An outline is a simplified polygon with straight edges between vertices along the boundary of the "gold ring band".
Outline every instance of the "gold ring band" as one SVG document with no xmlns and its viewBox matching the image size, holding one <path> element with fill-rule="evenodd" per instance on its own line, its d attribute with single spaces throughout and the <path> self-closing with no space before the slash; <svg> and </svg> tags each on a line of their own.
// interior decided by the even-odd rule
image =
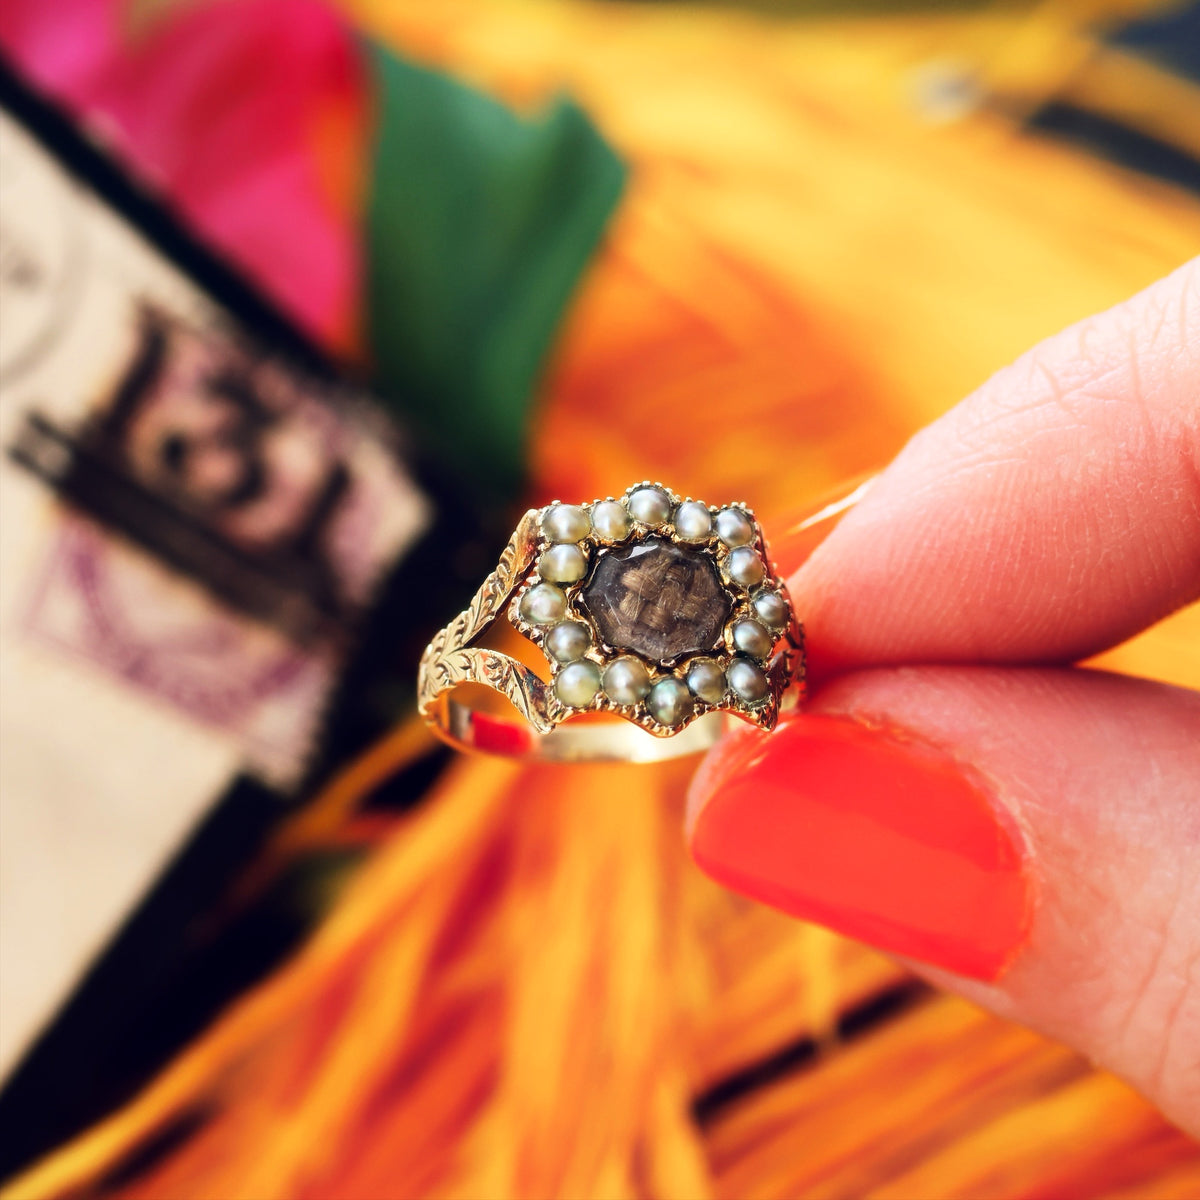
<svg viewBox="0 0 1200 1200">
<path fill-rule="evenodd" d="M 726 716 L 773 729 L 785 704 L 798 699 L 804 676 L 803 632 L 782 579 L 773 572 L 761 528 L 747 505 L 711 507 L 647 480 L 614 497 L 579 506 L 557 502 L 525 513 L 495 568 L 465 610 L 434 637 L 422 657 L 418 681 L 418 710 L 439 736 L 460 749 L 559 761 L 651 761 L 702 751 L 719 738 Z M 508 654 L 477 645 L 503 615 L 541 650 L 550 668 L 549 681 Z M 518 720 L 462 704 L 451 693 L 463 684 L 483 684 L 509 700 Z M 608 713 L 627 722 L 571 722 L 572 717 Z"/>
</svg>

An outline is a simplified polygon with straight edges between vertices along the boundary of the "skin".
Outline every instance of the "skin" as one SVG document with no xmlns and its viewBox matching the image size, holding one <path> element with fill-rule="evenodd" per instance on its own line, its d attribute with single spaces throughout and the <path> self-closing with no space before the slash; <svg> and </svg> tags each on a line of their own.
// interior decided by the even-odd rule
<svg viewBox="0 0 1200 1200">
<path fill-rule="evenodd" d="M 1200 258 L 1114 310 L 1084 321 L 1035 348 L 917 436 L 789 581 L 811 645 L 811 712 L 852 716 L 906 731 L 947 751 L 986 781 L 1025 834 L 1038 898 L 1029 938 L 999 981 L 985 984 L 913 963 L 926 978 L 1067 1043 L 1135 1084 L 1180 1126 L 1200 1137 L 1200 693 L 1068 665 L 1123 640 L 1200 596 Z M 691 825 L 737 754 L 728 742 L 712 752 L 693 785 Z"/>
</svg>

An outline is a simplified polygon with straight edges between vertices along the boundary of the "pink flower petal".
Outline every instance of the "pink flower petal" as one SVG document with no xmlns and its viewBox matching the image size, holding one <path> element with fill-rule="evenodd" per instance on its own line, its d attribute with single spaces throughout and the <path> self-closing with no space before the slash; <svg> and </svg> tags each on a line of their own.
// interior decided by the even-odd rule
<svg viewBox="0 0 1200 1200">
<path fill-rule="evenodd" d="M 96 70 L 107 64 L 118 51 L 120 13 L 124 6 L 120 0 L 5 0 L 0 7 L 0 46 L 40 86 L 69 102 L 78 100 Z"/>
<path fill-rule="evenodd" d="M 321 338 L 342 342 L 352 321 L 360 280 L 356 214 L 339 211 L 321 182 L 316 133 L 324 113 L 346 110 L 363 96 L 366 81 L 353 35 L 336 13 L 320 0 L 226 0 L 189 9 L 168 19 L 135 45 L 112 45 L 101 55 L 95 22 L 63 20 L 58 0 L 6 0 L 26 13 L 13 27 L 20 36 L 13 52 L 20 63 L 114 138 L 121 154 L 159 187 L 167 198 L 216 248 L 229 256 L 300 323 Z M 91 54 L 73 77 L 71 65 L 86 58 L 76 47 L 86 27 Z M 90 9 L 87 0 L 74 0 L 70 11 Z M 113 0 L 98 5 L 111 13 Z"/>
</svg>

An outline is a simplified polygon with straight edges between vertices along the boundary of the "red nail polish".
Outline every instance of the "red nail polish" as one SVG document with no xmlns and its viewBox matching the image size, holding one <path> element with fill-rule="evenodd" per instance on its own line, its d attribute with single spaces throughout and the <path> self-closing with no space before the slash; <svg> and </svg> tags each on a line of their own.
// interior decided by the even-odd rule
<svg viewBox="0 0 1200 1200">
<path fill-rule="evenodd" d="M 780 725 L 772 735 L 735 739 L 697 782 L 704 792 L 691 835 L 691 851 L 702 870 L 728 887 L 795 916 L 818 922 L 883 949 L 976 978 L 995 979 L 1027 938 L 1032 892 L 1021 837 L 1011 817 L 948 754 L 907 737 L 840 717 L 800 715 Z"/>
</svg>

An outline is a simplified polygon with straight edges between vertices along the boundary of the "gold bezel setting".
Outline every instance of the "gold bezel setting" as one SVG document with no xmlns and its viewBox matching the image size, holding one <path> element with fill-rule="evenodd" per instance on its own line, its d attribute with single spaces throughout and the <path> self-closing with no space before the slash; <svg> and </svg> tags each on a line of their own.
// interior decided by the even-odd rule
<svg viewBox="0 0 1200 1200">
<path fill-rule="evenodd" d="M 673 736 L 707 713 L 721 710 L 767 730 L 776 724 L 785 692 L 793 682 L 803 682 L 802 628 L 797 621 L 783 580 L 773 572 L 763 534 L 752 508 L 740 502 L 714 507 L 679 495 L 661 483 L 647 480 L 631 486 L 624 494 L 577 506 L 556 501 L 536 511 L 538 538 L 532 554 L 535 565 L 512 596 L 507 615 L 515 628 L 540 648 L 552 672 L 545 694 L 546 715 L 553 724 L 583 712 L 613 712 L 658 737 Z M 611 552 L 656 538 L 711 562 L 730 611 L 711 646 L 660 659 L 606 641 L 583 596 L 601 561 Z M 635 702 L 618 702 L 605 689 L 605 670 L 618 660 L 631 660 L 645 669 L 645 692 Z M 587 648 L 563 660 L 546 649 L 551 631 L 568 621 L 588 630 Z M 725 683 L 719 697 L 688 678 L 699 660 L 715 662 Z M 609 533 L 596 530 L 592 515 L 602 516 Z M 619 505 L 629 519 L 624 532 L 615 505 Z M 633 690 L 642 691 L 640 672 L 625 668 L 639 683 Z M 566 549 L 550 554 L 557 547 L 576 547 L 579 556 Z M 612 686 L 611 690 L 628 695 L 630 690 Z M 666 679 L 677 683 L 659 689 Z"/>
</svg>

